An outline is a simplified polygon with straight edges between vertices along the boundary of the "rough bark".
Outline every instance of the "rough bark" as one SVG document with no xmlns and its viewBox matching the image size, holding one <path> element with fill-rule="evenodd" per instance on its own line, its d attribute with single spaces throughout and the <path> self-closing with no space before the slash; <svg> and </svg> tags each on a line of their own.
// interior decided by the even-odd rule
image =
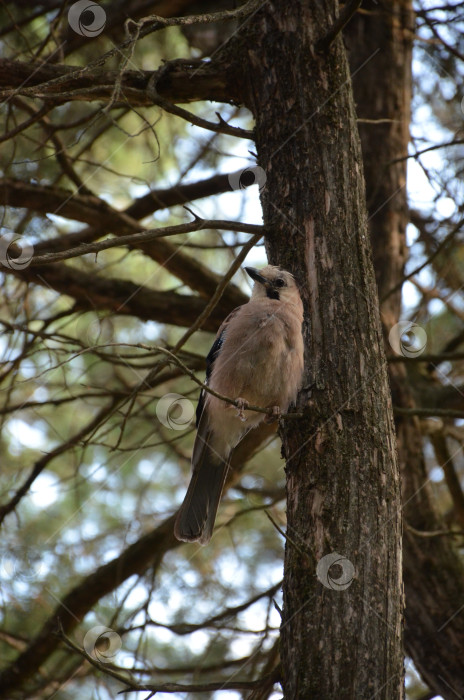
<svg viewBox="0 0 464 700">
<path fill-rule="evenodd" d="M 362 161 L 346 56 L 340 36 L 323 54 L 313 48 L 334 23 L 336 3 L 269 0 L 248 30 L 242 55 L 247 57 L 250 80 L 248 104 L 255 114 L 258 161 L 268 177 L 263 193 L 264 220 L 274 225 L 266 243 L 270 261 L 293 271 L 302 290 L 305 308 L 306 378 L 297 406 L 306 417 L 288 422 L 282 436 L 287 462 L 287 540 L 285 560 L 284 607 L 281 630 L 282 640 L 283 685 L 286 699 L 375 698 L 389 700 L 403 697 L 400 483 L 396 458 L 393 420 L 379 321 L 377 295 L 367 228 Z M 335 552 L 352 562 L 356 577 L 346 590 L 334 590 L 321 584 L 316 575 L 316 564 L 324 556 Z M 328 572 L 334 580 L 350 570 L 345 562 Z"/>
<path fill-rule="evenodd" d="M 412 89 L 411 66 L 413 27 L 412 3 L 408 0 L 390 0 L 386 2 L 369 2 L 364 4 L 365 13 L 358 15 L 348 27 L 347 38 L 352 72 L 356 70 L 376 50 L 375 55 L 353 84 L 359 119 L 390 121 L 379 123 L 360 123 L 360 131 L 366 179 L 367 199 L 370 217 L 370 229 L 381 308 L 384 336 L 389 351 L 388 336 L 390 328 L 399 320 L 401 311 L 401 289 L 399 285 L 403 277 L 406 254 L 405 234 L 408 217 L 406 190 L 406 161 L 391 162 L 407 154 Z M 406 649 L 427 684 L 438 694 L 450 700 L 464 694 L 464 677 L 462 663 L 462 651 L 464 647 L 464 613 L 456 614 L 464 605 L 464 570 L 449 538 L 422 538 L 406 528 L 404 536 L 404 576 L 406 597 L 405 628 Z M 404 417 L 397 420 L 397 439 L 402 481 L 405 523 L 420 531 L 435 531 L 445 528 L 435 512 L 423 456 L 423 442 L 418 419 Z M 414 406 L 414 399 L 404 363 L 391 363 L 389 368 L 394 405 L 406 408 Z M 398 288 L 395 294 L 388 294 L 392 288 Z"/>
</svg>

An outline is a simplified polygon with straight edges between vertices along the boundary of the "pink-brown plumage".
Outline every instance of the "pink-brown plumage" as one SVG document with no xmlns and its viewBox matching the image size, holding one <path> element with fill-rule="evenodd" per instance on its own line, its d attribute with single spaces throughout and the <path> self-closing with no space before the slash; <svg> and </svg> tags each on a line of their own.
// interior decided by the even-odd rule
<svg viewBox="0 0 464 700">
<path fill-rule="evenodd" d="M 207 384 L 218 393 L 234 399 L 243 399 L 245 406 L 243 411 L 205 392 L 200 400 L 200 409 L 197 413 L 197 435 L 192 456 L 192 478 L 184 502 L 176 519 L 175 534 L 178 539 L 206 544 L 211 537 L 216 513 L 229 465 L 232 450 L 248 431 L 266 419 L 266 414 L 246 409 L 246 403 L 285 412 L 297 396 L 303 373 L 303 344 L 302 333 L 303 307 L 296 283 L 290 273 L 274 266 L 268 266 L 261 270 L 245 268 L 255 282 L 250 301 L 232 312 L 221 326 L 209 356 L 210 370 L 207 374 Z"/>
</svg>

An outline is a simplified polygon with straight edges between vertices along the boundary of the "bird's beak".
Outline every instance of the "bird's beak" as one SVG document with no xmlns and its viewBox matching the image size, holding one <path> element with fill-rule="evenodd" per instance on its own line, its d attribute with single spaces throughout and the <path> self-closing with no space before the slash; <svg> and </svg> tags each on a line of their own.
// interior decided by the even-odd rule
<svg viewBox="0 0 464 700">
<path fill-rule="evenodd" d="M 259 273 L 259 271 L 252 267 L 246 267 L 244 268 L 247 273 L 254 281 L 259 283 L 266 287 L 270 285 L 269 280 L 268 280 L 263 276 Z"/>
</svg>

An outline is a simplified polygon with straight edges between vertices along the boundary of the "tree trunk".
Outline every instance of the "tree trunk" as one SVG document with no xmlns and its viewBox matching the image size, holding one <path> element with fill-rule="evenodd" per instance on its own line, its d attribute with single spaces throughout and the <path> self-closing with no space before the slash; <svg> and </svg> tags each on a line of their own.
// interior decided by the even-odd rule
<svg viewBox="0 0 464 700">
<path fill-rule="evenodd" d="M 334 21 L 337 9 L 334 2 L 268 0 L 246 29 L 246 41 L 241 48 L 241 60 L 248 60 L 249 90 L 248 104 L 255 114 L 258 161 L 268 177 L 262 193 L 265 223 L 272 229 L 266 240 L 269 261 L 293 271 L 301 289 L 305 307 L 306 377 L 297 407 L 305 418 L 288 420 L 282 437 L 287 463 L 287 532 L 282 633 L 283 685 L 286 699 L 322 700 L 372 698 L 390 700 L 403 697 L 401 550 L 401 520 L 400 489 L 389 388 L 379 321 L 378 302 L 367 227 L 362 161 L 346 55 L 340 36 L 325 52 L 318 53 L 314 47 Z"/>
<path fill-rule="evenodd" d="M 377 0 L 362 5 L 367 12 L 356 16 L 347 28 L 347 38 L 351 68 L 353 72 L 376 52 L 353 85 L 359 118 L 371 121 L 359 123 L 365 169 L 367 199 L 370 216 L 370 229 L 385 341 L 389 352 L 388 336 L 390 329 L 399 320 L 401 311 L 401 287 L 406 257 L 405 233 L 408 220 L 406 185 L 406 160 L 392 162 L 407 154 L 412 90 L 411 67 L 413 27 L 414 28 L 411 0 Z M 404 536 L 404 576 L 406 596 L 405 629 L 406 648 L 426 683 L 437 693 L 449 700 L 464 696 L 464 680 L 462 654 L 464 646 L 464 614 L 457 611 L 464 609 L 464 574 L 461 562 L 449 538 L 426 538 L 417 536 L 407 526 L 422 531 L 435 531 L 445 529 L 434 508 L 423 456 L 423 443 L 419 422 L 416 418 L 400 417 L 397 422 L 398 451 L 402 477 L 404 512 L 406 524 Z M 390 363 L 390 377 L 394 404 L 403 407 L 412 407 L 414 402 L 404 363 Z M 396 286 L 396 293 L 388 294 Z"/>
</svg>

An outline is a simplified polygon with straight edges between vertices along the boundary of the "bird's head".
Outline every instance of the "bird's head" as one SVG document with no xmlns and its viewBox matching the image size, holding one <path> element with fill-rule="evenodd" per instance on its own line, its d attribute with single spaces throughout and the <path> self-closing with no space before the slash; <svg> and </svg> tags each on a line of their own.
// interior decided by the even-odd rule
<svg viewBox="0 0 464 700">
<path fill-rule="evenodd" d="M 292 274 L 276 266 L 268 265 L 260 270 L 250 267 L 245 267 L 246 272 L 255 282 L 252 293 L 252 299 L 267 298 L 281 301 L 285 303 L 294 303 L 300 300 L 298 289 L 296 283 Z"/>
</svg>

